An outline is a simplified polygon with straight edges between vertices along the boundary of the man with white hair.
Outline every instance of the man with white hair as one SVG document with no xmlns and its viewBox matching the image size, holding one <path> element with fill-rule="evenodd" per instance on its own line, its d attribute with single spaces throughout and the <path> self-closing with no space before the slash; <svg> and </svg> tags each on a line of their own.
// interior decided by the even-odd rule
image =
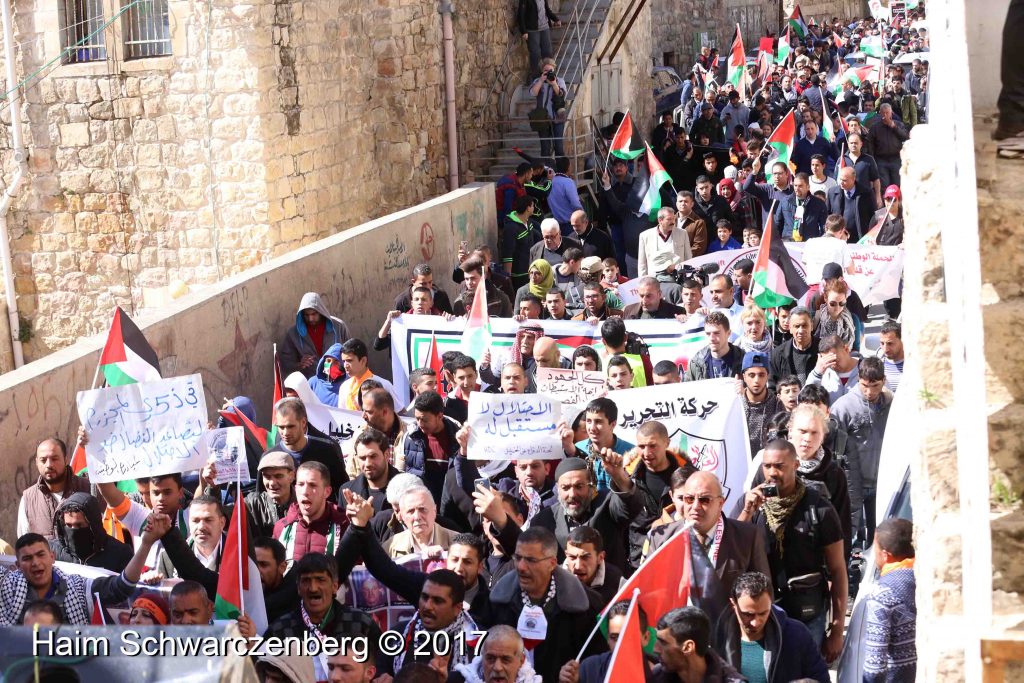
<svg viewBox="0 0 1024 683">
<path fill-rule="evenodd" d="M 440 556 L 440 551 L 447 551 L 456 532 L 436 524 L 437 508 L 430 490 L 421 485 L 407 489 L 399 497 L 396 513 L 406 529 L 384 542 L 384 549 L 392 559 L 415 553 L 425 556 Z"/>
<path fill-rule="evenodd" d="M 692 254 L 689 236 L 686 230 L 677 227 L 676 212 L 673 208 L 665 206 L 658 211 L 658 225 L 641 233 L 639 237 L 638 258 L 638 273 L 640 277 L 655 275 L 657 271 L 654 265 L 654 261 L 657 255 L 662 252 L 669 252 L 676 255 L 682 262 L 692 258 Z"/>
<path fill-rule="evenodd" d="M 480 654 L 469 663 L 454 666 L 447 679 L 448 683 L 470 683 L 500 681 L 504 683 L 541 683 L 543 679 L 536 672 L 527 660 L 524 641 L 515 628 L 507 625 L 498 625 L 490 628 L 480 648 Z"/>
<path fill-rule="evenodd" d="M 850 166 L 845 166 L 839 170 L 839 185 L 830 189 L 827 194 L 827 202 L 829 214 L 838 214 L 844 218 L 848 234 L 847 240 L 852 243 L 857 242 L 870 228 L 871 219 L 874 212 L 873 199 L 857 182 L 855 169 Z"/>
<path fill-rule="evenodd" d="M 529 257 L 531 263 L 542 258 L 554 267 L 560 264 L 564 261 L 564 252 L 571 247 L 582 248 L 578 241 L 568 237 L 563 237 L 559 222 L 553 218 L 546 218 L 541 223 L 541 230 L 542 240 L 531 247 Z"/>
</svg>

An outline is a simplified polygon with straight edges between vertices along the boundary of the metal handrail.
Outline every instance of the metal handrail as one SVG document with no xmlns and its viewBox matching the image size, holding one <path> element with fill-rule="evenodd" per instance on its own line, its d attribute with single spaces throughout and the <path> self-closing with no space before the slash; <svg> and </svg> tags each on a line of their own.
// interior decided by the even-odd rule
<svg viewBox="0 0 1024 683">
<path fill-rule="evenodd" d="M 488 91 L 484 103 L 475 115 L 476 118 L 486 109 L 491 97 L 496 91 L 500 83 L 512 73 L 508 66 L 513 51 L 520 43 L 516 40 L 518 33 L 512 30 L 512 27 L 506 18 L 505 22 L 507 31 L 511 37 L 502 60 L 497 69 L 494 81 Z"/>
</svg>

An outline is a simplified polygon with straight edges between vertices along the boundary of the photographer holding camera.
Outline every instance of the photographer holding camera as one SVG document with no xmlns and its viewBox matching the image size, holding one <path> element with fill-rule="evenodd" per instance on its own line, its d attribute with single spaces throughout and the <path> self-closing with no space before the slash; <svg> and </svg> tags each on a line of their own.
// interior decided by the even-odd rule
<svg viewBox="0 0 1024 683">
<path fill-rule="evenodd" d="M 540 136 L 542 158 L 550 158 L 553 150 L 555 157 L 564 156 L 563 136 L 567 111 L 566 98 L 567 87 L 565 81 L 556 75 L 555 62 L 552 58 L 544 58 L 541 63 L 541 75 L 530 85 L 530 94 L 536 97 L 536 107 L 530 114 L 531 126 Z"/>
</svg>

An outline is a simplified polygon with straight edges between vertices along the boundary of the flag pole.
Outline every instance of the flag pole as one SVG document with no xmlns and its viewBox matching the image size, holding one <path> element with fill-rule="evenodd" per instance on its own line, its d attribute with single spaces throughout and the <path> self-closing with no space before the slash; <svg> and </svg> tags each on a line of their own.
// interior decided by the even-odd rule
<svg viewBox="0 0 1024 683">
<path fill-rule="evenodd" d="M 238 559 L 238 574 L 240 606 L 240 614 L 245 615 L 244 593 L 245 587 L 243 583 L 243 560 L 248 562 L 247 551 L 243 544 L 243 532 L 241 519 L 237 519 L 236 522 L 238 541 L 237 551 Z M 236 458 L 237 493 L 235 506 L 246 505 L 242 497 L 241 476 L 241 458 L 244 452 Z M 240 514 L 236 509 L 235 514 Z M 246 555 L 245 559 L 242 555 Z"/>
<path fill-rule="evenodd" d="M 107 625 L 106 613 L 105 613 L 99 593 L 93 593 L 96 605 L 98 608 L 102 626 L 103 625 Z"/>
<path fill-rule="evenodd" d="M 778 199 L 773 199 L 773 200 L 768 213 L 769 220 L 774 228 L 774 219 L 773 221 L 774 210 L 777 204 Z M 768 235 L 769 240 L 768 241 L 767 247 L 765 247 L 764 239 L 764 235 L 762 235 L 762 241 L 755 259 L 755 266 L 757 258 L 760 256 L 760 250 L 763 248 L 768 248 L 770 253 L 770 242 L 771 235 Z M 754 281 L 754 279 L 752 275 L 747 292 L 747 297 L 751 297 Z"/>
<path fill-rule="evenodd" d="M 624 624 L 624 628 L 628 626 L 633 613 L 638 606 L 639 588 L 634 588 L 625 617 Z M 615 647 L 613 649 L 608 663 L 609 669 L 604 678 L 604 683 L 611 683 L 611 678 L 616 656 L 621 645 L 622 639 L 616 641 Z"/>
</svg>

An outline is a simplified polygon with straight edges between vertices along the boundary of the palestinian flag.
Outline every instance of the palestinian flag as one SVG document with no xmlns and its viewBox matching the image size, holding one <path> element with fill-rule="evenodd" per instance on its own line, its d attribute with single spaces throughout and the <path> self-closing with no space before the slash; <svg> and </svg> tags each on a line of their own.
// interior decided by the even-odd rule
<svg viewBox="0 0 1024 683">
<path fill-rule="evenodd" d="M 274 445 L 269 443 L 269 431 L 255 424 L 239 410 L 232 406 L 233 409 L 223 410 L 219 410 L 218 414 L 228 422 L 234 426 L 243 426 L 256 439 L 257 443 L 264 452 L 270 449 Z"/>
<path fill-rule="evenodd" d="M 832 34 L 833 40 L 833 44 L 838 48 L 845 47 L 846 42 L 837 32 L 833 31 Z"/>
<path fill-rule="evenodd" d="M 751 296 L 759 307 L 766 310 L 797 301 L 806 293 L 808 287 L 797 271 L 779 232 L 773 226 L 773 214 L 775 203 L 773 202 L 766 224 L 754 266 Z"/>
<path fill-rule="evenodd" d="M 829 143 L 836 143 L 836 135 L 834 125 L 829 112 L 830 103 L 819 86 L 819 91 L 822 101 L 823 108 L 822 125 L 822 135 Z"/>
<path fill-rule="evenodd" d="M 161 379 L 158 356 L 141 332 L 121 307 L 117 307 L 100 360 L 100 368 L 108 386 L 116 386 L 153 381 Z"/>
<path fill-rule="evenodd" d="M 616 595 L 609 603 L 605 611 L 618 601 L 629 599 L 637 588 L 640 592 L 638 602 L 650 619 L 655 619 L 654 615 L 663 615 L 672 609 L 686 606 L 690 598 L 692 575 L 691 537 L 688 524 L 649 556 L 629 579 L 625 581 Z"/>
<path fill-rule="evenodd" d="M 610 659 L 608 663 L 608 669 L 604 678 L 604 683 L 617 683 L 621 681 L 644 681 L 646 677 L 645 655 L 642 640 L 641 626 L 639 616 L 639 589 L 634 589 L 629 608 L 626 613 L 625 622 L 620 632 Z"/>
<path fill-rule="evenodd" d="M 807 37 L 809 32 L 807 23 L 805 22 L 801 11 L 798 4 L 795 4 L 793 11 L 788 20 L 788 27 L 802 40 Z"/>
<path fill-rule="evenodd" d="M 727 64 L 727 80 L 738 90 L 745 93 L 746 56 L 743 45 L 740 26 L 736 24 L 734 39 L 731 47 Z"/>
<path fill-rule="evenodd" d="M 767 139 L 766 146 L 772 150 L 765 168 L 766 177 L 771 181 L 772 167 L 778 161 L 789 165 L 796 139 L 797 132 L 794 109 L 791 109 Z"/>
<path fill-rule="evenodd" d="M 756 70 L 757 68 L 757 82 L 762 86 L 767 82 L 770 72 L 774 54 L 773 39 L 770 37 L 760 39 Z"/>
<path fill-rule="evenodd" d="M 90 625 L 107 625 L 108 621 L 107 616 L 98 593 L 93 593 L 93 607 L 90 619 Z"/>
<path fill-rule="evenodd" d="M 473 358 L 479 363 L 492 341 L 491 329 L 487 304 L 486 280 L 482 277 L 477 286 L 471 308 L 462 334 L 461 345 L 462 352 Z M 625 126 L 629 118 L 628 111 L 622 125 Z"/>
<path fill-rule="evenodd" d="M 214 607 L 216 619 L 237 619 L 240 614 L 247 614 L 255 624 L 258 633 L 262 633 L 268 626 L 262 587 L 257 568 L 249 556 L 248 526 L 246 522 L 246 504 L 235 504 L 227 534 L 224 539 Z M 241 485 L 239 484 L 236 500 L 241 500 Z"/>
<path fill-rule="evenodd" d="M 85 448 L 79 441 L 76 445 L 70 465 L 73 473 L 77 476 L 81 476 L 87 473 L 88 468 Z"/>
<path fill-rule="evenodd" d="M 282 372 L 275 343 L 274 348 L 274 379 L 273 406 L 276 406 L 279 401 L 285 396 L 284 391 L 284 385 Z M 276 427 L 273 411 L 272 413 L 271 426 L 267 433 L 267 438 L 266 449 L 272 448 L 277 444 L 279 437 L 277 426 Z"/>
<path fill-rule="evenodd" d="M 779 38 L 775 61 L 776 64 L 785 64 L 790 56 L 792 49 L 791 44 L 790 31 L 788 26 L 786 30 Z"/>
<path fill-rule="evenodd" d="M 657 221 L 657 213 L 662 207 L 661 187 L 667 183 L 671 183 L 671 178 L 661 163 L 654 154 L 650 147 L 646 145 L 647 163 L 649 171 L 649 178 L 648 187 L 638 213 L 642 215 L 646 215 L 653 221 Z"/>
<path fill-rule="evenodd" d="M 633 160 L 643 154 L 645 146 L 640 133 L 633 123 L 630 112 L 627 110 L 610 144 L 610 155 L 626 160 Z"/>
<path fill-rule="evenodd" d="M 881 35 L 871 35 L 863 38 L 860 44 L 860 51 L 870 57 L 881 59 L 885 54 L 885 46 Z"/>
<path fill-rule="evenodd" d="M 843 87 L 846 82 L 852 82 L 855 88 L 859 88 L 864 81 L 873 78 L 876 68 L 873 64 L 868 66 L 853 68 L 847 70 L 837 79 L 832 81 L 829 86 L 830 91 L 837 97 L 842 93 Z"/>
</svg>

